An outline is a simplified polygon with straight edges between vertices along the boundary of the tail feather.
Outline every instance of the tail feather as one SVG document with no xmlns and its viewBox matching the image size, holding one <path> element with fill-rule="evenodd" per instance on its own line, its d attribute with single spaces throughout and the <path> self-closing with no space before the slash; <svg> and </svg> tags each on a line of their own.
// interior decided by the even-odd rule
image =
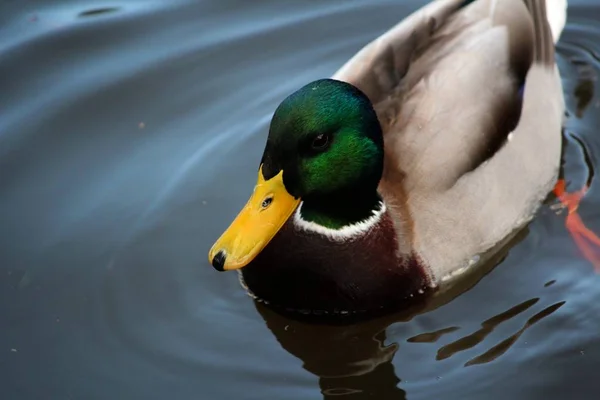
<svg viewBox="0 0 600 400">
<path fill-rule="evenodd" d="M 557 43 L 560 38 L 562 32 L 566 23 L 567 15 L 567 11 L 568 7 L 567 0 L 545 0 L 546 2 L 547 17 L 553 37 L 554 43 Z"/>
<path fill-rule="evenodd" d="M 550 2 L 554 0 L 525 0 L 525 3 L 531 15 L 533 21 L 535 42 L 533 59 L 535 63 L 537 63 L 549 66 L 554 66 L 555 61 L 554 54 L 554 45 L 553 37 L 550 26 L 550 22 L 547 18 L 546 8 L 547 2 Z"/>
</svg>

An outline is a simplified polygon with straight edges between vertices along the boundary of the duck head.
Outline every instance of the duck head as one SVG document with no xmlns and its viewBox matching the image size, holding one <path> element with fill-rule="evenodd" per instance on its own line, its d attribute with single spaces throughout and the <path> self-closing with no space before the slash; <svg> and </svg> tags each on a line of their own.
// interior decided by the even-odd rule
<svg viewBox="0 0 600 400">
<path fill-rule="evenodd" d="M 375 111 L 367 96 L 351 84 L 331 79 L 324 79 L 309 83 L 285 99 L 277 108 L 271 122 L 267 142 L 258 170 L 257 182 L 250 199 L 235 219 L 209 251 L 209 262 L 219 271 L 239 269 L 250 263 L 267 245 L 296 210 L 299 220 L 324 231 L 339 230 L 368 218 L 382 204 L 377 189 L 383 170 L 383 141 L 382 130 Z"/>
</svg>

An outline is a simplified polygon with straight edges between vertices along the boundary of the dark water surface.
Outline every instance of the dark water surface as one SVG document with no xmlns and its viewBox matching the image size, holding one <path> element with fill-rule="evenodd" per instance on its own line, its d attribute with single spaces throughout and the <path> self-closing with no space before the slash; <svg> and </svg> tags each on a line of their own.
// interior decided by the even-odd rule
<svg viewBox="0 0 600 400">
<path fill-rule="evenodd" d="M 472 289 L 441 308 L 406 321 L 390 318 L 344 327 L 313 326 L 289 320 L 253 303 L 239 286 L 236 273 L 216 273 L 206 260 L 207 250 L 248 197 L 253 186 L 270 115 L 285 96 L 308 81 L 329 76 L 363 45 L 424 3 L 420 1 L 186 1 L 7 1 L 0 4 L 0 399 L 404 399 L 597 399 L 600 395 L 600 280 L 565 228 L 565 212 L 558 214 L 548 203 L 504 262 Z M 600 62 L 600 4 L 571 0 L 568 24 L 559 46 L 559 65 L 563 76 L 569 114 L 565 136 L 564 168 L 569 190 L 578 190 L 599 164 L 600 150 L 600 97 L 596 88 Z M 600 192 L 594 179 L 578 211 L 589 228 L 600 233 Z"/>
</svg>

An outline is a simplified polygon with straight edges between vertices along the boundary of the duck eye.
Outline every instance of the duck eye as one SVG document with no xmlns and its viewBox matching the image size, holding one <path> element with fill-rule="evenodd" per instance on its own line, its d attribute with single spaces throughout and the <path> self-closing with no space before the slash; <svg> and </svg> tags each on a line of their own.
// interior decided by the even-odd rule
<svg viewBox="0 0 600 400">
<path fill-rule="evenodd" d="M 264 209 L 268 208 L 272 202 L 273 198 L 272 197 L 268 197 L 264 199 L 261 204 L 261 208 Z"/>
<path fill-rule="evenodd" d="M 313 140 L 312 144 L 312 148 L 318 150 L 323 150 L 329 143 L 329 135 L 327 134 L 318 134 Z"/>
</svg>

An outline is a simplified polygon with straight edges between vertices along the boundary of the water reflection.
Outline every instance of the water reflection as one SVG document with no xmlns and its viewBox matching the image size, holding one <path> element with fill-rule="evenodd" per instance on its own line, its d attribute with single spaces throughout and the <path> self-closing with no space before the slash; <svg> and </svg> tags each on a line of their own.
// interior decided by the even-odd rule
<svg viewBox="0 0 600 400">
<path fill-rule="evenodd" d="M 443 360 L 450 357 L 459 352 L 467 350 L 474 347 L 485 340 L 488 335 L 492 333 L 494 329 L 502 323 L 516 316 L 525 311 L 538 302 L 540 298 L 534 298 L 520 304 L 485 321 L 481 325 L 482 328 L 475 332 L 469 335 L 447 345 L 446 345 L 439 349 L 436 358 L 438 360 Z"/>
<path fill-rule="evenodd" d="M 407 340 L 407 342 L 412 343 L 434 343 L 438 341 L 443 335 L 451 333 L 459 329 L 459 327 L 448 327 L 450 328 L 445 328 L 430 332 L 423 333 L 412 337 Z"/>
<path fill-rule="evenodd" d="M 388 399 L 393 400 L 406 398 L 406 392 L 399 387 L 401 380 L 396 375 L 392 360 L 399 347 L 397 343 L 385 345 L 386 336 L 385 329 L 393 322 L 398 322 L 398 317 L 387 317 L 364 323 L 347 326 L 336 326 L 312 324 L 289 319 L 256 302 L 256 308 L 279 343 L 285 350 L 302 360 L 304 369 L 319 377 L 319 385 L 324 399 L 333 399 L 345 394 L 349 399 Z"/>
<path fill-rule="evenodd" d="M 120 7 L 106 7 L 102 8 L 97 8 L 84 11 L 81 12 L 77 15 L 80 17 L 91 17 L 98 16 L 100 15 L 113 13 L 119 11 Z"/>
<path fill-rule="evenodd" d="M 508 351 L 508 350 L 526 330 L 544 318 L 549 316 L 563 306 L 567 301 L 561 301 L 546 308 L 527 320 L 524 326 L 517 332 L 493 347 L 484 353 L 468 361 L 464 367 L 491 362 Z"/>
<path fill-rule="evenodd" d="M 574 95 L 577 99 L 576 117 L 582 118 L 584 113 L 586 109 L 590 104 L 594 96 L 595 86 L 595 82 L 590 79 L 582 79 L 578 84 L 575 90 Z"/>
</svg>

